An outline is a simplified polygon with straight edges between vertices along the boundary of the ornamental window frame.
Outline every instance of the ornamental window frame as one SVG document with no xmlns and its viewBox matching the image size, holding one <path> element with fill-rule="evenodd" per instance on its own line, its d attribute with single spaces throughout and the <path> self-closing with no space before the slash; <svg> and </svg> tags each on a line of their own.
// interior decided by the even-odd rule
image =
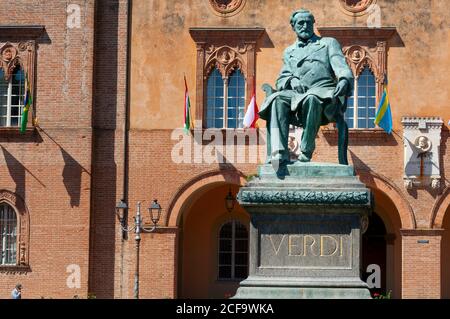
<svg viewBox="0 0 450 319">
<path fill-rule="evenodd" d="M 218 28 L 194 27 L 189 29 L 190 34 L 196 45 L 197 56 L 196 67 L 196 99 L 194 120 L 202 123 L 202 128 L 207 128 L 206 118 L 207 102 L 207 83 L 210 73 L 216 68 L 220 73 L 225 83 L 228 79 L 231 73 L 237 68 L 239 68 L 244 77 L 246 85 L 245 90 L 245 104 L 244 115 L 254 89 L 256 72 L 256 47 L 258 39 L 263 35 L 266 29 L 260 27 L 240 28 Z M 225 125 L 224 130 L 228 126 L 224 119 Z"/>
<path fill-rule="evenodd" d="M 375 113 L 377 112 L 379 104 L 383 94 L 384 87 L 384 83 L 387 78 L 388 54 L 391 40 L 397 33 L 396 27 L 369 28 L 367 27 L 319 27 L 318 30 L 322 37 L 333 37 L 340 43 L 347 62 L 350 67 L 355 78 L 355 90 L 352 95 L 357 94 L 357 83 L 359 78 L 363 71 L 367 68 L 371 71 L 375 78 L 376 93 L 375 106 Z M 350 131 L 379 131 L 383 130 L 377 126 L 373 128 L 360 128 L 356 127 L 350 129 Z M 358 115 L 358 109 L 354 108 L 354 115 Z M 358 116 L 354 117 L 354 123 L 358 123 Z"/>
<path fill-rule="evenodd" d="M 45 32 L 45 27 L 38 25 L 33 25 L 29 26 L 0 26 L 0 68 L 3 72 L 4 81 L 10 82 L 15 69 L 19 66 L 28 78 L 29 84 L 32 89 L 31 93 L 32 97 L 31 112 L 29 113 L 30 118 L 27 124 L 27 130 L 33 129 L 36 113 L 35 104 L 36 70 L 37 48 L 37 39 Z M 9 130 L 13 129 L 18 131 L 15 126 L 1 126 L 0 131 Z"/>
</svg>

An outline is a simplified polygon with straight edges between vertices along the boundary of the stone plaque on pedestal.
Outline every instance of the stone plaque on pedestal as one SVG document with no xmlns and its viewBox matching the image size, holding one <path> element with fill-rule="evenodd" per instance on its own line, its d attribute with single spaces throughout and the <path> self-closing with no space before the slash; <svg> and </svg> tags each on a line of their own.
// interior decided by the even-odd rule
<svg viewBox="0 0 450 319">
<path fill-rule="evenodd" d="M 371 298 L 367 284 L 360 279 L 361 251 L 361 239 L 373 203 L 370 191 L 355 175 L 353 167 L 344 165 L 321 163 L 297 163 L 286 166 L 282 176 L 274 171 L 271 165 L 263 165 L 259 167 L 259 175 L 242 187 L 238 195 L 239 203 L 251 214 L 249 277 L 241 283 L 235 298 Z"/>
</svg>

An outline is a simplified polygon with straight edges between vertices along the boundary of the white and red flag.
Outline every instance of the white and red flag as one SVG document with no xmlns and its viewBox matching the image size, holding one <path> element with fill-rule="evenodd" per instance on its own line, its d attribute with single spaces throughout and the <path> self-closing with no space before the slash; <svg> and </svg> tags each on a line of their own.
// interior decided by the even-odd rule
<svg viewBox="0 0 450 319">
<path fill-rule="evenodd" d="M 259 118 L 258 111 L 259 113 L 259 111 L 256 100 L 256 89 L 254 85 L 254 88 L 251 100 L 247 108 L 247 110 L 243 120 L 244 128 L 256 128 L 256 123 Z"/>
</svg>

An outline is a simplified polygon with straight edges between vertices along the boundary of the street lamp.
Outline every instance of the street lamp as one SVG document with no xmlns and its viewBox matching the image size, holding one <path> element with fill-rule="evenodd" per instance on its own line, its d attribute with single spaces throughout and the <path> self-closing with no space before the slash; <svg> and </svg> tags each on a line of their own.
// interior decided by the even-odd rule
<svg viewBox="0 0 450 319">
<path fill-rule="evenodd" d="M 120 223 L 120 226 L 123 232 L 135 232 L 136 250 L 136 264 L 135 275 L 134 298 L 139 300 L 139 256 L 141 236 L 141 232 L 148 233 L 154 232 L 157 228 L 157 224 L 160 218 L 162 209 L 156 198 L 148 209 L 153 224 L 151 228 L 146 228 L 143 224 L 143 219 L 141 216 L 141 202 L 137 202 L 137 208 L 136 215 L 134 218 L 135 224 L 132 228 L 126 227 L 126 221 L 125 219 L 128 206 L 124 200 L 122 200 L 117 204 L 116 209 L 116 214 Z"/>
</svg>

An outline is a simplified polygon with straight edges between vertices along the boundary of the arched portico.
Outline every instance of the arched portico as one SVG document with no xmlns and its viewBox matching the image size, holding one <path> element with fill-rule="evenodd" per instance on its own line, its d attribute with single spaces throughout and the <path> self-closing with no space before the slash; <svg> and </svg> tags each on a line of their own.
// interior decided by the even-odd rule
<svg viewBox="0 0 450 319">
<path fill-rule="evenodd" d="M 181 187 L 177 193 L 173 197 L 170 204 L 166 222 L 167 226 L 172 227 L 179 225 L 181 214 L 182 216 L 183 211 L 189 207 L 201 193 L 210 188 L 212 188 L 221 184 L 227 184 L 240 186 L 246 182 L 244 174 L 238 171 L 222 170 L 217 170 L 202 174 L 192 179 Z"/>
</svg>

